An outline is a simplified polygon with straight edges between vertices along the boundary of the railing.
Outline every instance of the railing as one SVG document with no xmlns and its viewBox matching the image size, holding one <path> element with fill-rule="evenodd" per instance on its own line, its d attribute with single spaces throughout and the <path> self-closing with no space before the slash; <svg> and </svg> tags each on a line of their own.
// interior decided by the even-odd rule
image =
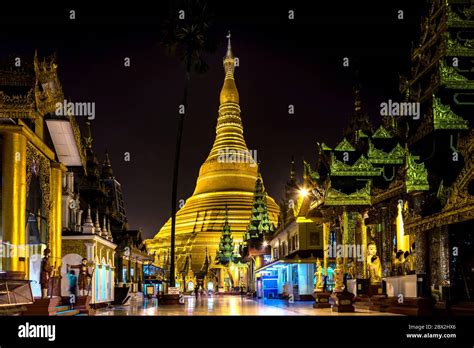
<svg viewBox="0 0 474 348">
<path fill-rule="evenodd" d="M 0 307 L 20 305 L 30 304 L 34 302 L 30 284 L 30 281 L 26 280 L 0 280 Z"/>
</svg>

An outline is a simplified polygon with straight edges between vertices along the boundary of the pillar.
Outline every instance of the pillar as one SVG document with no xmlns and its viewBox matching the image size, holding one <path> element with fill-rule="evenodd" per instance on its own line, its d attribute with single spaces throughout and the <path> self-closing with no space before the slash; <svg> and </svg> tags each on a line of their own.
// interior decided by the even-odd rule
<svg viewBox="0 0 474 348">
<path fill-rule="evenodd" d="M 14 249 L 13 254 L 8 257 L 3 257 L 2 267 L 4 271 L 22 272 L 27 276 L 27 261 L 24 255 L 19 255 L 18 250 L 18 246 L 25 246 L 26 238 L 26 148 L 27 141 L 24 135 L 17 133 L 3 133 L 3 148 L 2 159 L 3 163 L 2 172 L 3 181 L 2 194 L 2 205 L 3 241 L 14 246 L 10 250 Z"/>
<path fill-rule="evenodd" d="M 116 257 L 117 257 L 115 266 L 115 270 L 116 274 L 117 282 L 122 283 L 124 283 L 123 274 L 123 255 L 120 253 L 116 253 Z"/>
<path fill-rule="evenodd" d="M 392 240 L 391 231 L 391 225 L 390 220 L 389 211 L 387 206 L 383 206 L 381 209 L 382 244 L 381 258 L 382 264 L 382 276 L 387 277 L 391 275 L 392 263 L 393 244 Z"/>
<path fill-rule="evenodd" d="M 349 221 L 349 214 L 345 208 L 344 209 L 342 216 L 343 220 L 342 233 L 342 242 L 341 247 L 342 245 L 343 259 L 343 265 L 345 271 L 346 267 L 348 261 L 348 257 L 347 253 L 349 241 L 350 240 Z"/>
<path fill-rule="evenodd" d="M 440 278 L 441 286 L 450 286 L 450 253 L 449 236 L 449 232 L 448 225 L 444 225 L 439 227 L 440 235 L 440 274 L 439 272 Z"/>
<path fill-rule="evenodd" d="M 355 277 L 358 279 L 362 279 L 366 278 L 366 261 L 365 254 L 366 256 L 367 235 L 366 228 L 362 214 L 354 212 L 352 214 L 355 221 L 355 250 L 356 252 L 354 256 L 355 272 Z"/>
<path fill-rule="evenodd" d="M 323 261 L 324 275 L 327 276 L 328 274 L 328 269 L 327 271 L 328 263 L 328 256 L 330 252 L 331 245 L 329 245 L 330 231 L 330 224 L 329 222 L 325 222 L 324 224 L 323 222 L 323 251 L 324 249 Z"/>
<path fill-rule="evenodd" d="M 428 296 L 429 292 L 428 259 L 429 257 L 427 232 L 416 232 L 415 239 L 415 248 L 417 283 L 417 296 L 422 297 Z"/>
<path fill-rule="evenodd" d="M 126 283 L 131 283 L 131 266 L 132 260 L 129 256 L 128 258 L 127 263 L 127 276 Z"/>
<path fill-rule="evenodd" d="M 53 265 L 56 264 L 56 268 L 60 267 L 61 264 L 62 248 L 62 187 L 63 171 L 59 163 L 52 163 L 51 166 L 50 189 L 50 194 L 52 206 L 50 217 L 51 220 L 49 226 L 49 247 L 51 250 L 51 260 Z"/>
</svg>

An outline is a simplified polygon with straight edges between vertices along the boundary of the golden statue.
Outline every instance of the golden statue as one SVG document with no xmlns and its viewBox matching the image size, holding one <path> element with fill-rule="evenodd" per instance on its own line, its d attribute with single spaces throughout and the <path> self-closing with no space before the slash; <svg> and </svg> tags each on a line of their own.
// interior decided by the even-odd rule
<svg viewBox="0 0 474 348">
<path fill-rule="evenodd" d="M 316 273 L 315 271 L 316 280 L 315 291 L 320 292 L 322 292 L 324 289 L 323 276 L 323 269 L 321 265 L 321 260 L 320 262 L 319 257 L 316 262 Z"/>
<path fill-rule="evenodd" d="M 380 285 L 382 280 L 382 269 L 380 259 L 379 257 L 375 255 L 371 259 L 371 261 L 369 271 L 370 284 L 373 285 Z"/>
<path fill-rule="evenodd" d="M 336 267 L 334 270 L 334 279 L 335 283 L 334 288 L 334 292 L 342 292 L 344 289 L 344 272 L 343 259 L 341 258 L 337 258 L 336 263 Z"/>
<path fill-rule="evenodd" d="M 370 285 L 380 285 L 382 278 L 382 270 L 380 258 L 377 255 L 377 248 L 376 243 L 372 242 L 367 245 L 366 269 L 367 271 L 367 276 L 370 280 Z"/>
</svg>

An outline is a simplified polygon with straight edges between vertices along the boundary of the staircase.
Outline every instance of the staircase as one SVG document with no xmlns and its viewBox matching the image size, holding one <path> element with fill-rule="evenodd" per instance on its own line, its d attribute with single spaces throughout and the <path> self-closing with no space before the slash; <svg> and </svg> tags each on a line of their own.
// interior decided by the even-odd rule
<svg viewBox="0 0 474 348">
<path fill-rule="evenodd" d="M 78 296 L 76 299 L 76 303 L 72 309 L 69 304 L 69 298 L 65 297 L 53 296 L 55 297 L 43 299 L 37 297 L 32 304 L 26 305 L 26 311 L 22 313 L 22 315 L 31 316 L 87 316 L 91 314 L 92 310 L 89 306 L 90 297 L 82 296 Z"/>
<path fill-rule="evenodd" d="M 64 305 L 60 305 L 55 307 L 55 312 L 52 314 L 49 315 L 54 316 L 76 316 L 80 314 L 81 314 L 79 309 L 71 309 L 70 306 Z"/>
</svg>

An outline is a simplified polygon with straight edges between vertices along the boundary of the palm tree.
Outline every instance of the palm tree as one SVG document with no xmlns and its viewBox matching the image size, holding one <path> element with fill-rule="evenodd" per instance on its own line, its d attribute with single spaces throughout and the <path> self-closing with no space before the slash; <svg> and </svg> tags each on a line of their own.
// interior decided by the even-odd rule
<svg viewBox="0 0 474 348">
<path fill-rule="evenodd" d="M 204 60 L 203 55 L 214 51 L 215 47 L 214 43 L 208 36 L 210 25 L 212 18 L 209 12 L 206 4 L 198 0 L 183 0 L 172 9 L 169 18 L 164 21 L 163 36 L 161 41 L 169 53 L 176 55 L 185 66 L 185 80 L 182 103 L 185 113 L 187 110 L 187 103 L 191 74 L 192 72 L 203 73 L 208 70 L 208 66 Z M 171 234 L 170 287 L 175 287 L 175 235 L 176 219 L 177 191 L 181 145 L 184 122 L 184 113 L 178 113 L 178 126 L 173 174 L 173 179 L 171 209 Z"/>
</svg>

